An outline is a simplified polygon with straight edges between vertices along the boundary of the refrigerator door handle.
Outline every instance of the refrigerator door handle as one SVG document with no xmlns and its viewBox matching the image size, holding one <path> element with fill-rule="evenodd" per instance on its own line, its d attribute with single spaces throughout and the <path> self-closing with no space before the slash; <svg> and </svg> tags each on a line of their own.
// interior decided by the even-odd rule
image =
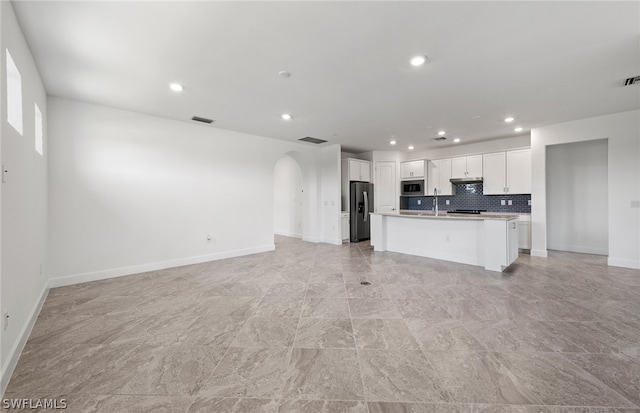
<svg viewBox="0 0 640 413">
<path fill-rule="evenodd" d="M 367 222 L 369 213 L 368 196 L 368 195 L 367 191 L 363 191 L 364 199 L 364 221 Z"/>
</svg>

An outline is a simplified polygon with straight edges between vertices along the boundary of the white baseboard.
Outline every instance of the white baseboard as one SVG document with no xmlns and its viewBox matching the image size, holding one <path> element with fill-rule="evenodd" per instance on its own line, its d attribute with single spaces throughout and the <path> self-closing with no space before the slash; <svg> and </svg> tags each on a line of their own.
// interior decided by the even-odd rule
<svg viewBox="0 0 640 413">
<path fill-rule="evenodd" d="M 532 256 L 539 257 L 548 257 L 548 255 L 547 250 L 531 249 L 530 251 L 530 255 Z"/>
<path fill-rule="evenodd" d="M 608 255 L 608 250 L 605 248 L 601 248 L 585 246 L 577 245 L 552 245 L 554 246 L 547 245 L 547 249 L 550 250 L 579 253 L 587 254 L 600 255 Z"/>
<path fill-rule="evenodd" d="M 49 287 L 52 288 L 105 279 L 170 268 L 218 260 L 223 259 L 266 252 L 275 250 L 275 245 L 272 244 L 263 246 L 223 252 L 212 254 L 171 260 L 118 268 L 97 271 L 51 278 L 49 282 Z"/>
<path fill-rule="evenodd" d="M 633 269 L 640 269 L 640 261 L 636 260 L 622 259 L 620 259 L 609 257 L 606 263 L 610 266 L 621 267 Z"/>
<path fill-rule="evenodd" d="M 291 237 L 295 238 L 302 239 L 302 234 L 300 233 L 289 232 L 285 231 L 280 231 L 276 230 L 275 229 L 274 234 L 284 236 Z"/>
<path fill-rule="evenodd" d="M 343 243 L 341 239 L 326 239 L 322 242 L 334 245 L 342 245 L 342 243 Z"/>
<path fill-rule="evenodd" d="M 320 239 L 313 237 L 303 236 L 302 239 L 303 241 L 315 243 L 319 243 L 320 241 Z"/>
<path fill-rule="evenodd" d="M 45 284 L 40 296 L 40 297 L 33 307 L 28 317 L 27 321 L 20 332 L 19 336 L 9 354 L 6 362 L 4 366 L 2 366 L 0 381 L 0 397 L 4 397 L 4 394 L 9 383 L 10 379 L 33 328 L 47 296 L 49 289 L 48 285 Z"/>
</svg>

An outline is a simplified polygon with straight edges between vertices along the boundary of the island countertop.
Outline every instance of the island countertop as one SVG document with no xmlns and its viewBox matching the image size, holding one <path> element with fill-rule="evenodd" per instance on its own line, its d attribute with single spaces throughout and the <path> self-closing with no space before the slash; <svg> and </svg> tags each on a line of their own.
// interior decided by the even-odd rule
<svg viewBox="0 0 640 413">
<path fill-rule="evenodd" d="M 375 212 L 370 214 L 373 215 L 403 217 L 425 219 L 438 219 L 461 220 L 503 220 L 507 221 L 515 219 L 518 219 L 518 214 L 489 213 L 483 214 L 448 213 L 445 211 L 440 211 L 437 216 L 436 216 L 434 211 L 424 210 L 401 210 L 398 212 Z"/>
</svg>

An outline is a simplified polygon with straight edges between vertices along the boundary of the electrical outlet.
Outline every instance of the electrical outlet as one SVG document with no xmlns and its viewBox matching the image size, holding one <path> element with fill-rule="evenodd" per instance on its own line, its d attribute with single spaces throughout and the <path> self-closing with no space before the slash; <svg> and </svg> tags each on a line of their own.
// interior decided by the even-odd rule
<svg viewBox="0 0 640 413">
<path fill-rule="evenodd" d="M 501 200 L 501 205 L 504 206 L 506 205 L 506 201 L 505 200 Z"/>
<path fill-rule="evenodd" d="M 632 201 L 631 202 L 631 208 L 640 208 L 640 201 L 636 200 Z"/>
<path fill-rule="evenodd" d="M 3 330 L 5 330 L 8 328 L 9 324 L 9 313 L 8 311 L 4 311 L 3 316 Z"/>
<path fill-rule="evenodd" d="M 445 200 L 445 204 L 448 205 L 450 205 L 450 200 L 446 199 L 448 200 Z"/>
<path fill-rule="evenodd" d="M 418 206 L 419 205 L 421 205 L 421 201 L 419 198 L 417 201 Z"/>
<path fill-rule="evenodd" d="M 511 206 L 513 205 L 513 201 L 512 200 L 508 200 L 508 205 Z"/>
<path fill-rule="evenodd" d="M 528 206 L 531 206 L 531 201 L 529 198 L 528 202 Z"/>
</svg>

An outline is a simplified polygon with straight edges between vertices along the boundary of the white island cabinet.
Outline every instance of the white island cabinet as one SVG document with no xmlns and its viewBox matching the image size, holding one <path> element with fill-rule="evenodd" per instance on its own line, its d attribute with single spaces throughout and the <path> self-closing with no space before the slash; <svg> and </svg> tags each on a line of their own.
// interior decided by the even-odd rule
<svg viewBox="0 0 640 413">
<path fill-rule="evenodd" d="M 443 214 L 436 216 L 427 212 L 416 213 L 412 211 L 396 213 L 375 213 L 371 215 L 371 243 L 376 251 L 389 251 L 480 266 L 492 271 L 503 271 L 518 258 L 518 244 L 517 215 L 495 215 L 461 216 Z"/>
</svg>

